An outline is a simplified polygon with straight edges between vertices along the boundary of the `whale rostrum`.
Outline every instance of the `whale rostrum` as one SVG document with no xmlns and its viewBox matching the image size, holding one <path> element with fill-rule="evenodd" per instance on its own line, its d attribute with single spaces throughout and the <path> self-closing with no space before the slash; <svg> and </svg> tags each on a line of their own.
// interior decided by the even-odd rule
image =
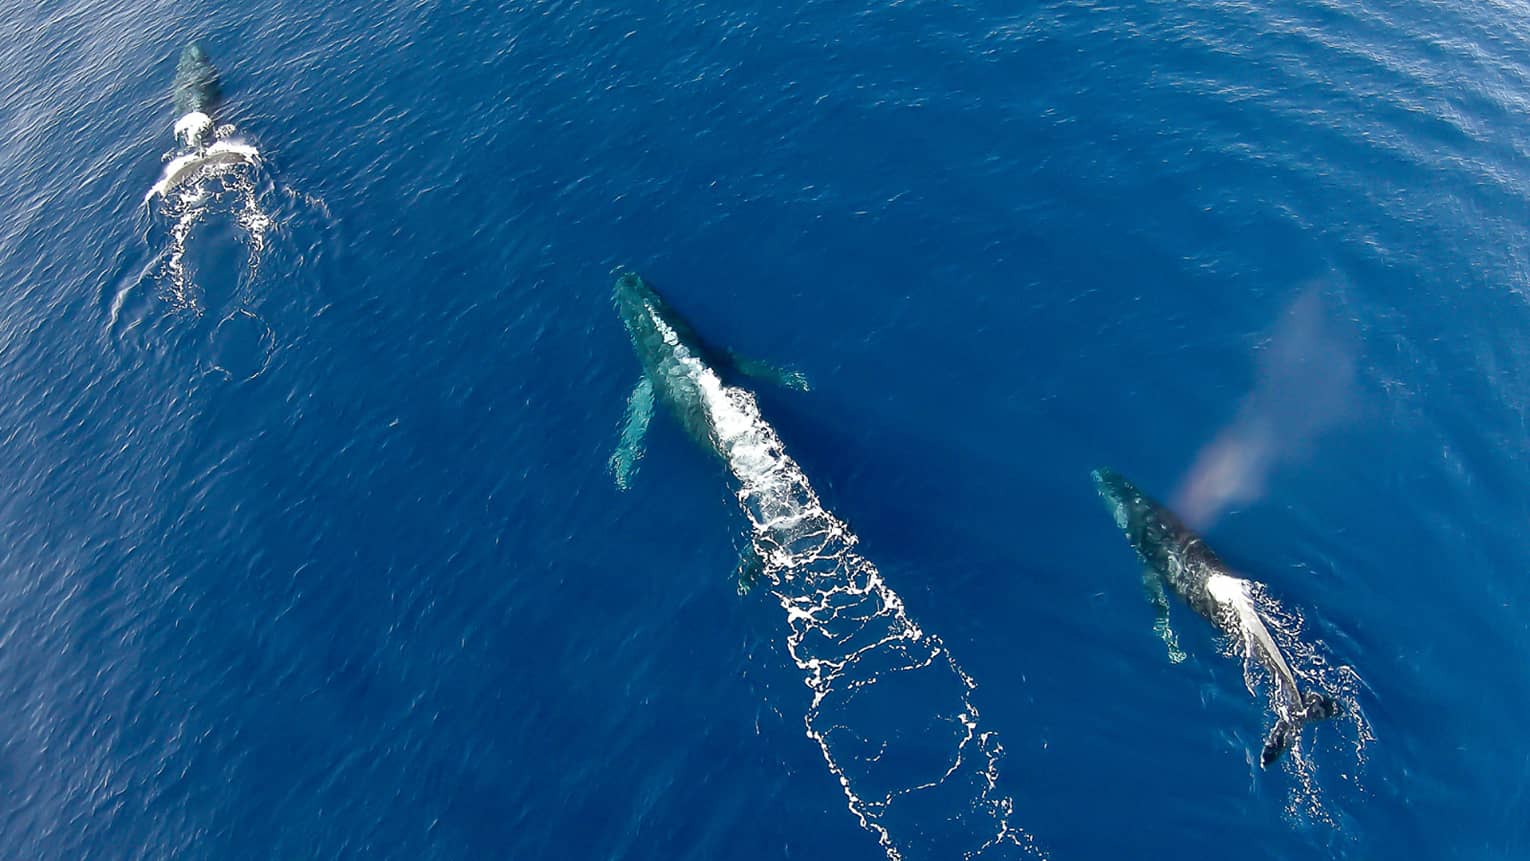
<svg viewBox="0 0 1530 861">
<path fill-rule="evenodd" d="M 221 99 L 221 91 L 218 75 L 205 49 L 198 43 L 192 42 L 184 48 L 179 58 L 172 87 L 173 103 L 177 116 L 199 113 L 211 115 Z"/>
</svg>

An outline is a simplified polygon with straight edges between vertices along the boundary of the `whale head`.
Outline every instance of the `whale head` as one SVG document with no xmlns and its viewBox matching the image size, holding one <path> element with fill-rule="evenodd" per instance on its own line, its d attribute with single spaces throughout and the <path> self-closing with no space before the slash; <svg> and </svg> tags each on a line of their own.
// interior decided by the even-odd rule
<svg viewBox="0 0 1530 861">
<path fill-rule="evenodd" d="M 1173 512 L 1142 492 L 1138 487 L 1113 470 L 1096 468 L 1092 474 L 1096 489 L 1127 539 L 1145 563 L 1172 579 L 1177 590 L 1184 594 L 1195 586 L 1189 577 L 1189 556 L 1194 553 L 1201 553 L 1209 559 L 1213 558 L 1196 536 L 1187 529 Z"/>
<path fill-rule="evenodd" d="M 1130 533 L 1134 522 L 1142 515 L 1143 495 L 1135 486 L 1115 471 L 1103 467 L 1092 471 L 1091 475 L 1097 491 L 1111 512 L 1119 528 Z"/>
<path fill-rule="evenodd" d="M 210 57 L 204 47 L 200 43 L 191 42 L 184 47 L 179 60 L 179 66 L 193 65 L 201 67 L 211 67 Z"/>
<path fill-rule="evenodd" d="M 634 272 L 624 271 L 618 274 L 613 290 L 613 303 L 628 333 L 638 358 L 657 395 L 669 405 L 689 433 L 701 443 L 711 439 L 704 407 L 703 377 L 718 374 L 710 352 L 691 327 L 646 280 Z"/>
<path fill-rule="evenodd" d="M 662 317 L 672 316 L 663 300 L 653 288 L 637 273 L 623 270 L 618 275 L 613 288 L 613 302 L 621 319 L 629 334 L 635 341 L 655 328 L 654 316 L 656 312 Z"/>
<path fill-rule="evenodd" d="M 209 115 L 220 100 L 221 92 L 217 73 L 205 49 L 199 43 L 191 42 L 183 50 L 178 61 L 172 90 L 174 105 L 178 117 L 194 113 Z"/>
<path fill-rule="evenodd" d="M 694 359 L 710 365 L 708 351 L 688 322 L 670 306 L 646 280 L 634 272 L 624 271 L 618 275 L 613 290 L 613 303 L 646 369 L 654 372 L 664 361 Z"/>
</svg>

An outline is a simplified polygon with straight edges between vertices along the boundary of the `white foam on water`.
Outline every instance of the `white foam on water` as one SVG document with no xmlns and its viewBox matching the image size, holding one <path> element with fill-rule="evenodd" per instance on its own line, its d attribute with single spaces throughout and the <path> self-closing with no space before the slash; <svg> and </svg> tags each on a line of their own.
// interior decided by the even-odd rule
<svg viewBox="0 0 1530 861">
<path fill-rule="evenodd" d="M 1214 574 L 1205 581 L 1208 594 L 1219 603 L 1239 608 L 1249 603 L 1247 589 L 1248 581 L 1222 574 Z"/>
<path fill-rule="evenodd" d="M 750 522 L 753 547 L 764 564 L 763 578 L 785 612 L 788 650 L 812 695 L 804 721 L 807 736 L 816 742 L 860 824 L 877 837 L 889 860 L 1045 857 L 1028 834 L 1011 823 L 1014 804 L 997 786 L 1003 749 L 995 733 L 984 730 L 970 696 L 976 685 L 951 656 L 942 641 L 910 620 L 901 597 L 885 582 L 874 565 L 854 551 L 856 536 L 822 505 L 800 468 L 785 452 L 775 430 L 761 418 L 753 394 L 727 385 L 697 357 L 686 354 L 674 332 L 655 316 L 655 322 L 700 392 L 717 448 L 739 483 L 738 500 Z"/>
<path fill-rule="evenodd" d="M 198 143 L 212 128 L 213 122 L 210 116 L 200 111 L 193 111 L 183 116 L 177 120 L 174 126 L 174 134 L 176 139 L 184 145 L 192 146 Z"/>
<path fill-rule="evenodd" d="M 165 262 L 165 271 L 171 302 L 181 309 L 199 311 L 196 286 L 190 281 L 185 265 L 187 243 L 193 231 L 213 204 L 233 196 L 235 218 L 242 229 L 249 248 L 248 267 L 251 272 L 256 270 L 273 221 L 260 207 L 254 172 L 261 160 L 259 151 L 249 144 L 229 137 L 234 131 L 232 126 L 226 125 L 213 130 L 213 143 L 176 154 L 167 161 L 161 178 L 146 194 L 145 203 L 160 199 L 162 212 L 171 220 L 170 243 Z M 205 135 L 212 122 L 206 115 L 193 113 L 176 122 L 176 135 Z"/>
<path fill-rule="evenodd" d="M 1340 752 L 1347 748 L 1346 763 L 1338 778 L 1363 794 L 1362 777 L 1366 763 L 1366 748 L 1375 737 L 1358 700 L 1363 681 L 1353 667 L 1331 663 L 1320 643 L 1303 638 L 1304 619 L 1272 598 L 1263 585 L 1255 581 L 1216 574 L 1207 581 L 1208 592 L 1219 602 L 1233 607 L 1245 631 L 1257 631 L 1270 639 L 1302 692 L 1315 692 L 1334 698 L 1340 713 L 1334 718 L 1309 722 L 1296 734 L 1283 760 L 1285 770 L 1293 779 L 1285 810 L 1288 817 L 1338 828 L 1339 823 L 1327 804 L 1314 753 L 1319 749 Z M 1254 697 L 1263 686 L 1270 711 L 1279 716 L 1290 707 L 1279 695 L 1268 669 L 1258 660 L 1248 635 L 1225 642 L 1228 655 L 1242 661 L 1244 684 Z"/>
</svg>

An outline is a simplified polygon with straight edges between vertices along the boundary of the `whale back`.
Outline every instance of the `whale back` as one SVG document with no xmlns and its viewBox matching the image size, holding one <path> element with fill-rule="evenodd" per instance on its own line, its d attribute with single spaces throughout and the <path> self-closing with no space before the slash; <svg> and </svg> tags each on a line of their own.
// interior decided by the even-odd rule
<svg viewBox="0 0 1530 861">
<path fill-rule="evenodd" d="M 1145 494 L 1133 484 L 1118 474 L 1108 470 L 1096 470 L 1095 480 L 1101 494 L 1110 506 L 1117 523 L 1145 565 L 1162 575 L 1167 584 L 1201 615 L 1219 625 L 1224 625 L 1224 609 L 1207 590 L 1207 583 L 1215 575 L 1228 573 L 1227 566 L 1173 511 Z"/>
<path fill-rule="evenodd" d="M 220 99 L 221 91 L 217 73 L 204 49 L 196 42 L 187 45 L 180 56 L 172 89 L 174 105 L 178 117 L 197 112 L 209 115 Z"/>
</svg>

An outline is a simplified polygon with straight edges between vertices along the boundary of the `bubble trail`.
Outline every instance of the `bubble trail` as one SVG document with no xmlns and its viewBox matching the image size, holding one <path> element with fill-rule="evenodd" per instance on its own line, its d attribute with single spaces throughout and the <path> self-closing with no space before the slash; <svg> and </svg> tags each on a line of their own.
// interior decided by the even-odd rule
<svg viewBox="0 0 1530 861">
<path fill-rule="evenodd" d="M 247 272 L 252 275 L 257 271 L 273 221 L 261 207 L 255 171 L 262 162 L 254 147 L 233 138 L 234 127 L 226 125 L 214 130 L 214 144 L 199 150 L 166 154 L 166 168 L 162 177 L 144 198 L 147 204 L 159 199 L 161 211 L 171 222 L 164 269 L 171 304 L 178 309 L 198 312 L 200 292 L 187 270 L 185 259 L 191 234 L 214 204 L 232 197 L 234 218 L 241 228 L 248 249 Z M 231 154 L 237 157 L 219 158 L 218 154 Z"/>
<path fill-rule="evenodd" d="M 971 698 L 976 682 L 961 669 L 939 638 L 924 631 L 908 616 L 903 601 L 883 579 L 874 565 L 855 551 L 856 538 L 839 519 L 825 509 L 798 465 L 786 454 L 776 433 L 760 416 L 753 394 L 725 384 L 698 360 L 693 368 L 715 445 L 739 483 L 737 498 L 751 525 L 751 540 L 770 590 L 787 614 L 789 652 L 812 695 L 805 717 L 806 734 L 819 745 L 828 768 L 844 789 L 850 811 L 875 835 L 891 860 L 1044 858 L 1029 835 L 1011 824 L 1014 802 L 997 787 L 1003 749 L 993 731 L 984 730 Z"/>
</svg>

